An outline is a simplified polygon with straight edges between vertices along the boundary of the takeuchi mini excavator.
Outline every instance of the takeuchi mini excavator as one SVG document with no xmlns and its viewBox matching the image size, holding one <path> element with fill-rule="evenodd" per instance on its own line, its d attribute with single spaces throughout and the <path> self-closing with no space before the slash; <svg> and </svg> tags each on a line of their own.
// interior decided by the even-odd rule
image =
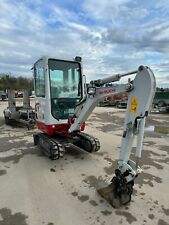
<svg viewBox="0 0 169 225">
<path fill-rule="evenodd" d="M 111 205 L 115 207 L 128 203 L 131 199 L 135 179 L 141 171 L 139 164 L 142 150 L 145 120 L 149 113 L 152 103 L 156 87 L 155 77 L 150 68 L 146 66 L 139 66 L 137 70 L 122 74 L 117 74 L 101 79 L 91 81 L 87 88 L 85 76 L 82 73 L 81 57 L 76 56 L 74 60 L 70 61 L 44 57 L 40 58 L 33 66 L 35 85 L 35 94 L 36 98 L 35 109 L 36 125 L 41 132 L 34 135 L 34 144 L 39 146 L 43 150 L 46 155 L 52 159 L 58 159 L 63 156 L 67 148 L 71 146 L 77 146 L 90 153 L 100 150 L 100 144 L 98 139 L 84 132 L 85 128 L 85 122 L 96 106 L 101 99 L 121 93 L 128 92 L 128 100 L 121 145 L 120 154 L 115 174 L 109 185 L 98 190 L 101 196 L 108 200 Z M 133 74 L 137 74 L 133 80 L 128 79 L 128 83 L 124 84 L 119 84 L 115 83 L 114 86 L 106 86 L 105 84 L 119 81 L 123 77 L 128 76 Z M 130 157 L 134 139 L 136 139 L 135 161 L 131 161 Z"/>
</svg>

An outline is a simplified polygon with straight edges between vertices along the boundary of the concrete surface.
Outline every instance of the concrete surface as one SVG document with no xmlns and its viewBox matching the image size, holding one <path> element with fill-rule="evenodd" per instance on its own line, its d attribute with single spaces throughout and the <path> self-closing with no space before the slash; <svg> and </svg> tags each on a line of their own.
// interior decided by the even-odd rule
<svg viewBox="0 0 169 225">
<path fill-rule="evenodd" d="M 0 225 L 87 225 L 107 225 L 111 224 L 154 225 L 164 225 L 169 224 L 169 156 L 169 136 L 166 134 L 159 134 L 148 129 L 145 135 L 144 150 L 141 164 L 144 172 L 137 178 L 131 203 L 119 209 L 114 209 L 99 196 L 95 190 L 98 180 L 102 179 L 109 180 L 112 178 L 117 159 L 118 159 L 123 124 L 124 110 L 109 108 L 96 108 L 87 122 L 87 132 L 98 137 L 101 143 L 101 149 L 98 153 L 90 154 L 73 149 L 66 154 L 64 158 L 57 161 L 52 161 L 45 157 L 33 144 L 32 135 L 36 130 L 29 131 L 25 128 L 5 126 L 4 122 L 2 112 L 6 106 L 7 102 L 0 102 Z M 169 115 L 152 113 L 147 122 L 147 127 L 158 126 L 169 126 Z"/>
</svg>

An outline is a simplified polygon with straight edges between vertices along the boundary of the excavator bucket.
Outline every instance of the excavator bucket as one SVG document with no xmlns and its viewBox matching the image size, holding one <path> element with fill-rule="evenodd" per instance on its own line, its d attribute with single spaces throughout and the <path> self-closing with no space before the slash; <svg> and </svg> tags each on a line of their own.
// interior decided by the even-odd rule
<svg viewBox="0 0 169 225">
<path fill-rule="evenodd" d="M 101 188 L 97 188 L 97 191 L 102 198 L 103 198 L 111 205 L 115 208 L 119 208 L 119 207 L 128 203 L 131 201 L 131 195 L 133 191 L 133 188 L 134 182 L 132 181 L 128 183 L 126 181 L 122 174 L 121 174 L 119 170 L 116 170 L 115 173 L 116 174 L 111 181 L 111 183 L 106 186 L 105 185 L 105 181 L 103 184 L 103 182 L 98 183 L 98 187 L 100 187 Z"/>
<path fill-rule="evenodd" d="M 127 204 L 131 199 L 131 195 L 127 193 L 120 194 L 122 195 L 120 196 L 116 195 L 115 190 L 114 184 L 112 183 L 107 186 L 108 187 L 102 187 L 104 188 L 97 189 L 97 191 L 102 198 L 103 198 L 111 205 L 115 208 L 118 208 L 122 206 L 123 205 Z"/>
</svg>

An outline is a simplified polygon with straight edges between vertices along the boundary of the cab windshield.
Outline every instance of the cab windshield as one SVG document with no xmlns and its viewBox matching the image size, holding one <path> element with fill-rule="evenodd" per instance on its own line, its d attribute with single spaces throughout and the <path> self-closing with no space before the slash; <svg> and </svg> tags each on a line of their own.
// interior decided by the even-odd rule
<svg viewBox="0 0 169 225">
<path fill-rule="evenodd" d="M 80 65 L 78 62 L 60 61 L 62 60 L 49 59 L 48 65 L 49 65 L 50 84 L 51 98 L 51 105 L 52 115 L 57 119 L 68 119 L 73 113 L 74 115 L 74 110 L 77 104 L 81 99 L 82 98 L 81 81 Z"/>
</svg>

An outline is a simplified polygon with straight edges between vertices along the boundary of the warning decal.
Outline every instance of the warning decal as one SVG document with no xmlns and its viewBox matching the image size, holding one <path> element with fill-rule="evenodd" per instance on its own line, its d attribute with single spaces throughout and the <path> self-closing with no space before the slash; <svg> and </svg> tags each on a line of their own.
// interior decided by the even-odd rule
<svg viewBox="0 0 169 225">
<path fill-rule="evenodd" d="M 137 110 L 138 100 L 135 96 L 133 99 L 132 97 L 130 108 L 130 112 L 135 113 Z"/>
</svg>

